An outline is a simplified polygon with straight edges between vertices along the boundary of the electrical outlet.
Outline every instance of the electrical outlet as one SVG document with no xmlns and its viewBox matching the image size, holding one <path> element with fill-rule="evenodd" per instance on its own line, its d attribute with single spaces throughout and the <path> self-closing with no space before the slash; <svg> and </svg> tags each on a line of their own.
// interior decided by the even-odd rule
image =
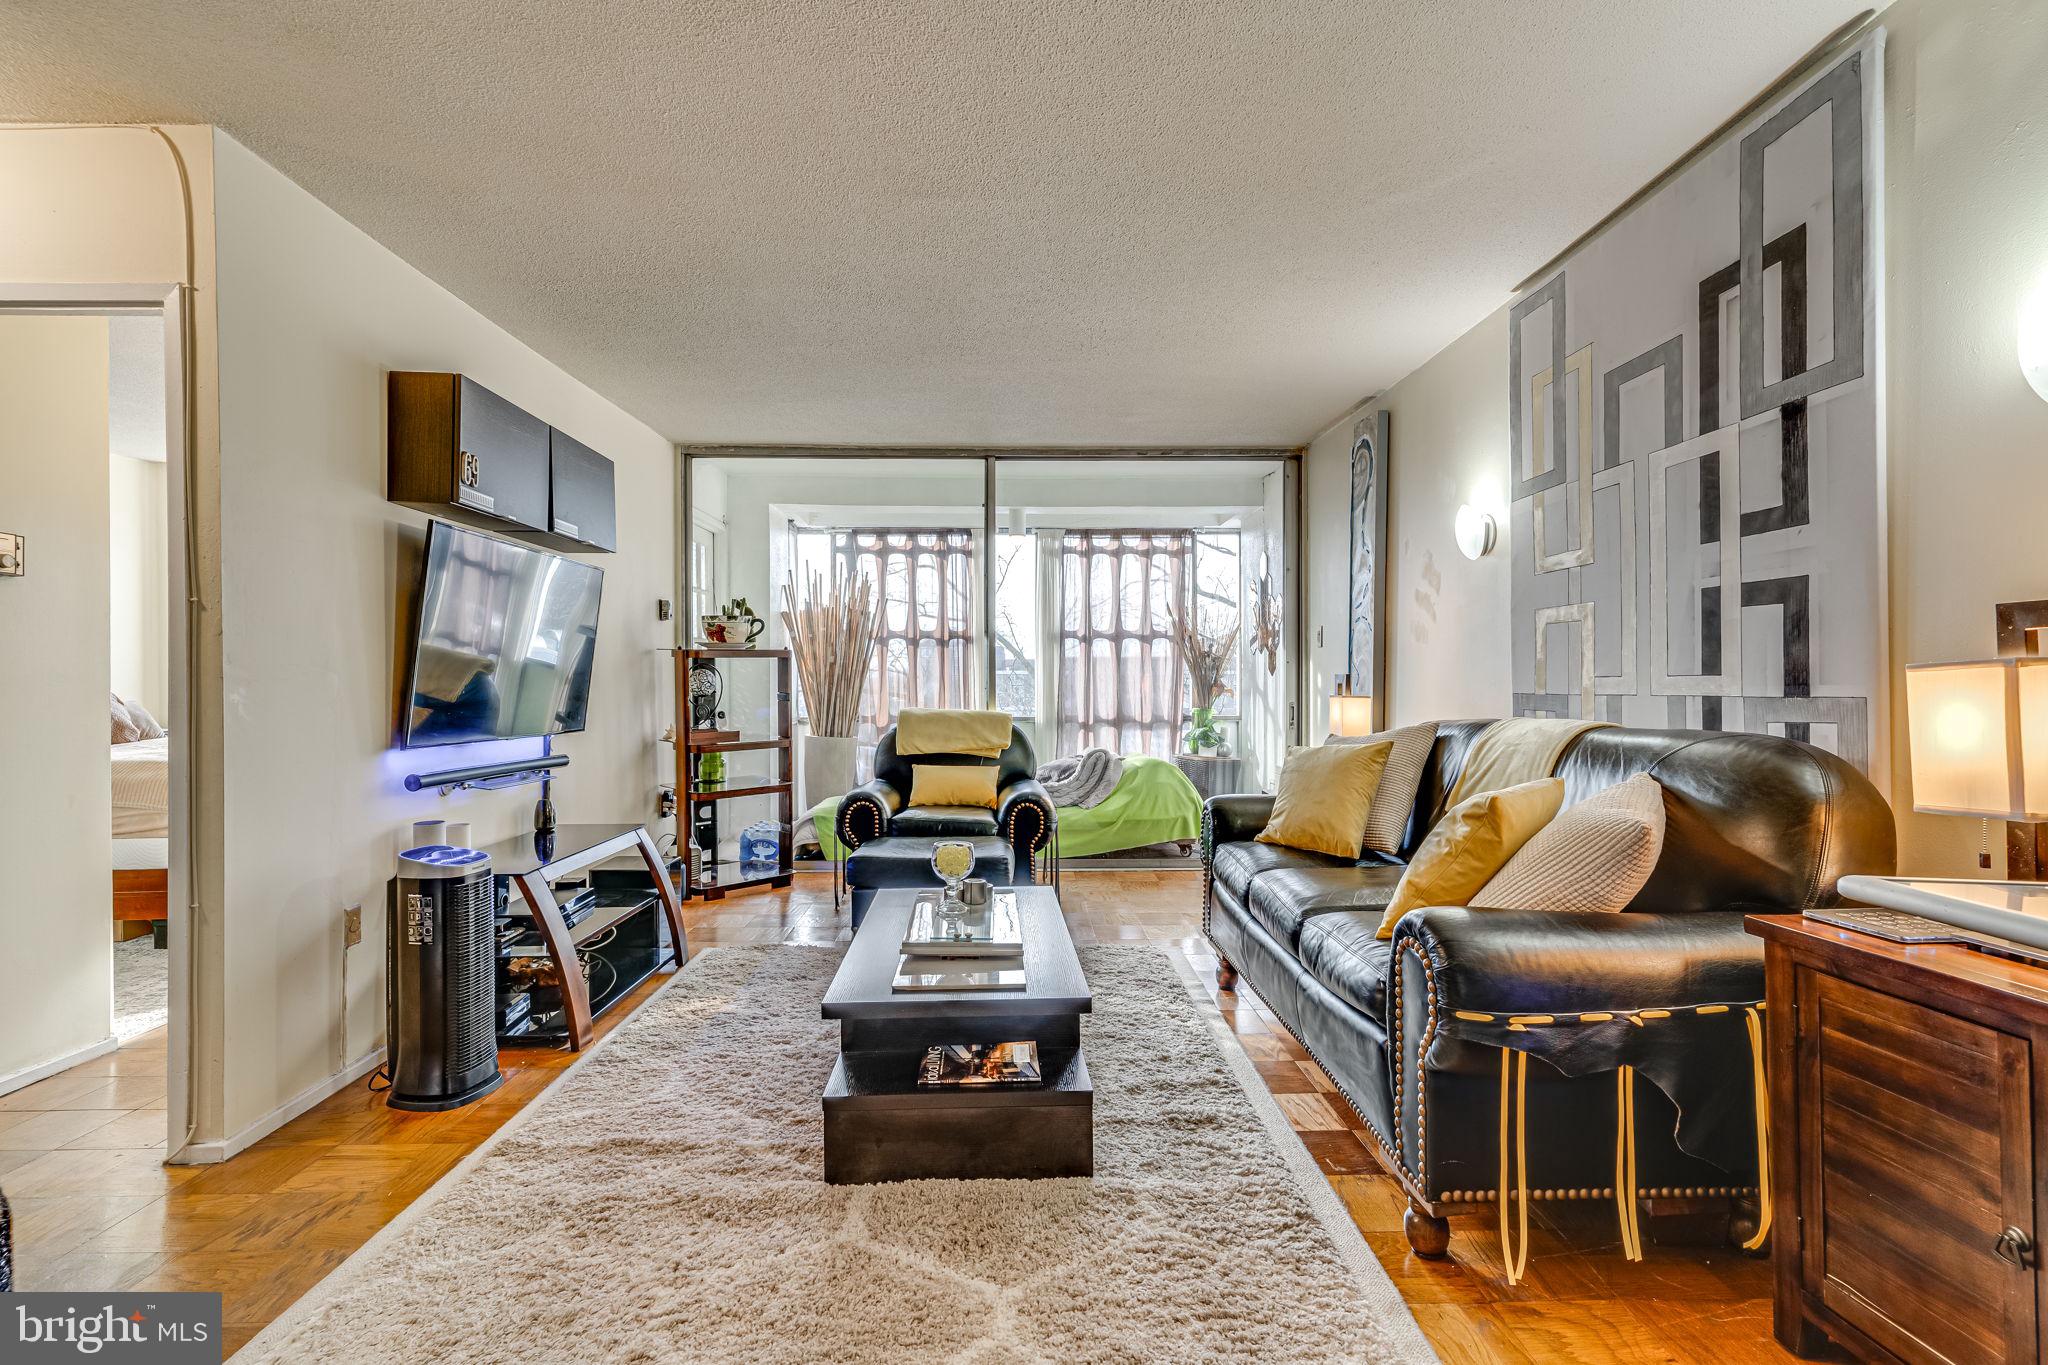
<svg viewBox="0 0 2048 1365">
<path fill-rule="evenodd" d="M 677 812 L 677 799 L 675 791 L 672 787 L 662 786 L 659 790 L 657 801 L 657 816 L 661 818 L 673 817 Z"/>
<path fill-rule="evenodd" d="M 657 602 L 657 620 L 662 621 L 672 620 L 673 608 L 671 600 L 666 598 L 659 598 Z"/>
<path fill-rule="evenodd" d="M 359 904 L 347 907 L 343 910 L 344 934 L 344 948 L 359 945 L 362 941 L 362 908 Z"/>
</svg>

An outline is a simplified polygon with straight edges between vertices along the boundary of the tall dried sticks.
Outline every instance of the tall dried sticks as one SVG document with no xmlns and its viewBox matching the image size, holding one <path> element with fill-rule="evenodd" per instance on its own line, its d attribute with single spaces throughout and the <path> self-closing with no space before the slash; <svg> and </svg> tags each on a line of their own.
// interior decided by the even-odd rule
<svg viewBox="0 0 2048 1365">
<path fill-rule="evenodd" d="M 872 583 L 864 577 L 855 582 L 835 576 L 829 583 L 820 574 L 812 572 L 805 600 L 798 602 L 796 576 L 792 572 L 784 586 L 784 608 L 781 615 L 789 637 L 807 706 L 811 732 L 816 735 L 852 737 L 856 732 L 862 694 L 878 636 L 879 608 Z"/>
</svg>

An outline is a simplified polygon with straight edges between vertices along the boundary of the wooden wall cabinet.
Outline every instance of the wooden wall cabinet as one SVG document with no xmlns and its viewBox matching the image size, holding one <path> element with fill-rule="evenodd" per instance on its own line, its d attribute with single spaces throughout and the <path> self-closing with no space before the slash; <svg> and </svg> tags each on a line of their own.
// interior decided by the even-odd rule
<svg viewBox="0 0 2048 1365">
<path fill-rule="evenodd" d="M 549 513 L 549 426 L 466 376 L 444 373 L 392 372 L 389 381 L 389 499 L 454 520 L 508 534 L 546 530 Z"/>
<path fill-rule="evenodd" d="M 614 470 L 612 462 L 559 429 L 551 429 L 551 479 L 552 501 L 550 532 L 557 547 L 577 551 L 616 551 L 616 528 Z"/>
<path fill-rule="evenodd" d="M 1788 916 L 1751 918 L 1751 931 L 1766 939 L 1776 1336 L 1794 1353 L 1810 1356 L 1829 1337 L 1866 1359 L 1884 1361 L 2009 1362 L 2041 1359 L 2043 1282 L 2035 1212 L 2048 1197 L 2035 1165 L 2048 1095 L 2048 971 L 1953 945 L 1910 947 Z"/>
<path fill-rule="evenodd" d="M 581 553 L 616 550 L 613 467 L 609 460 L 466 376 L 452 373 L 393 371 L 389 377 L 388 497 L 393 501 L 453 521 L 558 550 Z"/>
</svg>

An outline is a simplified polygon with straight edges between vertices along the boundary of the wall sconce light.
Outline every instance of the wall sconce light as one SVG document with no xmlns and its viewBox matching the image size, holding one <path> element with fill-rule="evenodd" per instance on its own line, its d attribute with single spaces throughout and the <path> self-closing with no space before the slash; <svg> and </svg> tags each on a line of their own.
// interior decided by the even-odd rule
<svg viewBox="0 0 2048 1365">
<path fill-rule="evenodd" d="M 2018 356 L 2023 374 L 2038 395 L 2048 401 L 2048 276 L 2044 276 L 2021 304 L 2018 321 Z"/>
<path fill-rule="evenodd" d="M 1462 554 L 1469 560 L 1477 561 L 1493 550 L 1497 537 L 1497 524 L 1492 516 L 1472 504 L 1468 503 L 1460 506 L 1456 514 L 1454 525 L 1455 540 Z"/>
</svg>

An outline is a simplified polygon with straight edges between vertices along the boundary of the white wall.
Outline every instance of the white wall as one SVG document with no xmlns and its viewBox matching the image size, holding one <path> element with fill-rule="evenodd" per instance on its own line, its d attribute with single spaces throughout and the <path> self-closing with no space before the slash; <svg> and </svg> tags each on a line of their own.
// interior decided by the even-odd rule
<svg viewBox="0 0 2048 1365">
<path fill-rule="evenodd" d="M 1247 789 L 1272 790 L 1286 756 L 1287 719 L 1293 696 L 1290 660 L 1291 634 L 1286 628 L 1286 579 L 1285 532 L 1287 475 L 1278 467 L 1260 477 L 1261 508 L 1246 516 L 1242 546 L 1240 599 L 1245 608 L 1240 626 L 1237 755 L 1247 760 Z M 1280 646 L 1274 668 L 1269 672 L 1265 658 L 1255 648 L 1261 563 L 1265 565 L 1281 620 Z"/>
<path fill-rule="evenodd" d="M 1913 814 L 1902 673 L 1906 663 L 1988 657 L 1994 650 L 1992 611 L 1996 602 L 2048 598 L 2048 408 L 2023 381 L 2016 358 L 2016 309 L 2027 288 L 2048 274 L 2048 79 L 2048 6 L 1999 0 L 1901 0 L 1886 10 L 1886 316 L 1893 804 L 1900 820 L 1902 870 L 1922 875 L 2004 875 L 1995 830 L 1993 873 L 1976 869 L 1977 821 Z M 1506 315 L 1496 312 L 1385 395 L 1392 412 L 1390 652 L 1394 720 L 1500 713 L 1509 704 L 1507 548 L 1472 566 L 1458 556 L 1449 536 L 1456 506 L 1476 493 L 1498 499 L 1506 465 Z M 1312 650 L 1314 696 L 1342 666 L 1344 485 L 1349 416 L 1310 447 L 1310 642 L 1322 627 L 1326 643 Z"/>
<path fill-rule="evenodd" d="M 106 318 L 109 345 L 110 629 L 112 689 L 126 699 L 141 702 L 160 722 L 168 715 L 170 686 L 169 587 L 165 326 L 160 315 L 126 314 Z"/>
<path fill-rule="evenodd" d="M 107 456 L 109 483 L 109 616 L 111 689 L 126 699 L 140 702 L 161 722 L 169 713 L 169 568 L 171 549 L 167 536 L 166 463 L 114 453 Z"/>
<path fill-rule="evenodd" d="M 0 281 L 29 286 L 190 285 L 195 300 L 211 300 L 213 285 L 212 144 L 207 128 L 175 125 L 163 128 L 0 129 Z M 180 677 L 188 647 L 182 633 L 173 639 L 171 714 L 162 719 L 184 732 L 173 748 L 173 837 L 190 836 L 193 857 L 174 873 L 170 997 L 172 1002 L 170 1124 L 180 1144 L 189 1118 L 200 1140 L 219 1130 L 223 1025 L 219 1000 L 221 942 L 220 771 L 223 701 L 219 686 L 220 621 L 215 339 L 212 307 L 191 310 L 189 497 L 185 498 L 194 570 L 188 587 L 200 602 L 191 639 L 199 684 L 188 689 Z M 195 960 L 216 984 L 213 994 L 195 997 L 181 1016 L 191 964 Z M 183 1059 L 194 1059 L 188 1088 Z"/>
<path fill-rule="evenodd" d="M 1387 697 L 1377 713 L 1385 724 L 1506 715 L 1511 707 L 1508 637 L 1508 560 L 1504 545 L 1479 562 L 1465 560 L 1453 537 L 1454 510 L 1466 500 L 1485 506 L 1505 528 L 1507 338 L 1505 308 L 1496 311 L 1374 402 L 1389 411 L 1386 621 L 1382 625 L 1387 657 Z M 1306 556 L 1310 710 L 1309 743 L 1328 734 L 1328 696 L 1347 664 L 1349 452 L 1354 412 L 1315 438 L 1305 458 L 1307 529 Z"/>
<path fill-rule="evenodd" d="M 1907 663 L 1989 657 L 1994 651 L 1993 610 L 1996 602 L 2048 598 L 2048 406 L 2025 384 L 2016 357 L 2016 310 L 2024 292 L 2048 270 L 2048 6 L 2002 0 L 1905 0 L 1886 11 L 1886 269 L 1894 806 L 1900 812 L 1902 869 L 1930 875 L 2004 875 L 1999 834 L 1993 830 L 1994 873 L 1976 869 L 1977 821 L 1913 814 L 1902 676 Z"/>
<path fill-rule="evenodd" d="M 369 1055 L 383 1040 L 383 901 L 400 830 L 419 817 L 471 820 L 480 841 L 527 829 L 535 787 L 446 798 L 403 791 L 404 773 L 462 762 L 467 749 L 408 754 L 392 748 L 401 593 L 400 548 L 428 519 L 385 501 L 386 372 L 395 369 L 460 370 L 615 461 L 619 554 L 591 557 L 607 574 L 588 732 L 558 741 L 573 762 L 555 788 L 564 821 L 652 821 L 659 735 L 669 716 L 665 683 L 673 625 L 657 621 L 656 599 L 676 594 L 676 473 L 672 446 L 446 292 L 224 134 L 214 136 L 219 270 L 222 575 L 229 724 L 225 752 L 227 1030 L 223 1130 L 230 1136 L 263 1126 L 276 1108 Z M 364 943 L 343 950 L 342 909 L 364 905 Z"/>
<path fill-rule="evenodd" d="M 111 790 L 106 701 L 109 640 L 97 621 L 108 594 L 107 324 L 105 318 L 0 316 L 0 528 L 26 536 L 25 575 L 0 579 L 0 874 L 0 1093 L 24 1072 L 104 1043 L 111 1033 Z"/>
</svg>

